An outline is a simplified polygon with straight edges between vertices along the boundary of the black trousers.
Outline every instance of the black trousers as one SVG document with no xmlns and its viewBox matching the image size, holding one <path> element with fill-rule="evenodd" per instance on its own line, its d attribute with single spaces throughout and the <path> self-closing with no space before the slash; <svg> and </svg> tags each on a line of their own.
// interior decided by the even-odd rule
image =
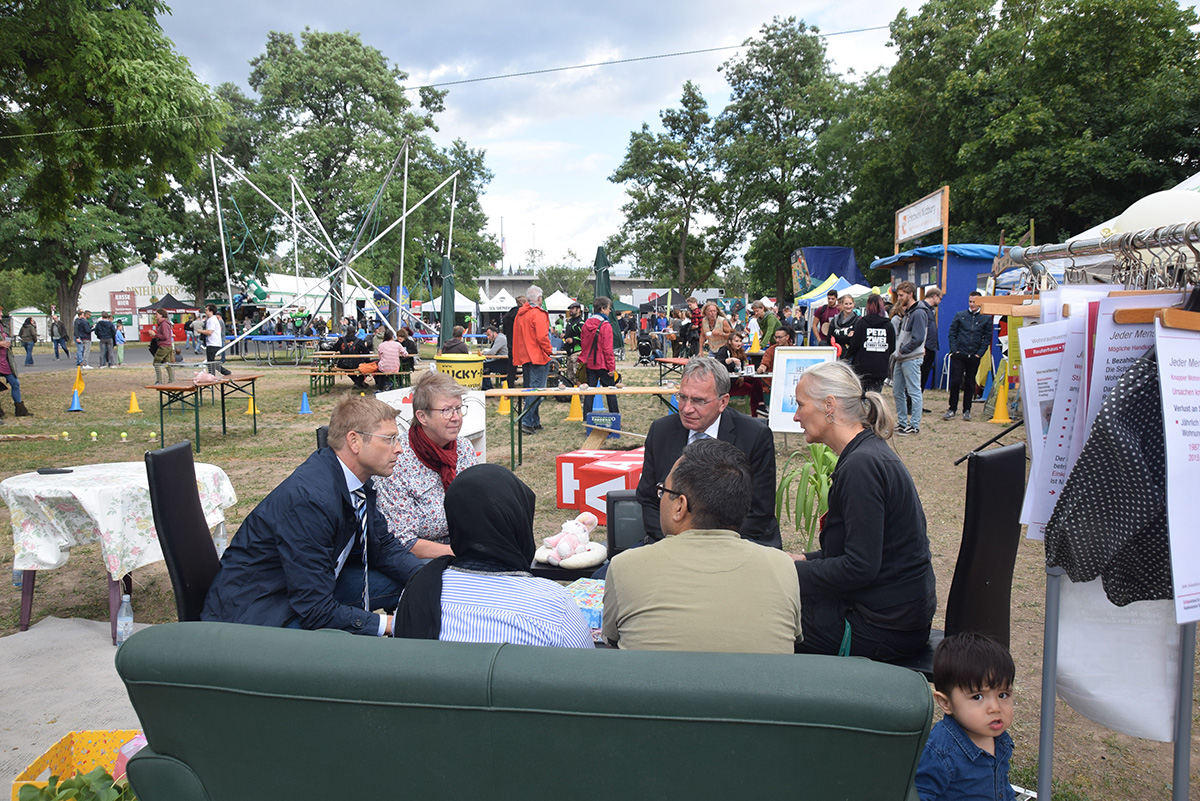
<svg viewBox="0 0 1200 801">
<path fill-rule="evenodd" d="M 929 378 L 937 359 L 938 351 L 925 348 L 921 369 L 921 380 L 920 387 L 923 389 L 927 388 Z"/>
<path fill-rule="evenodd" d="M 839 599 L 827 596 L 801 595 L 801 618 L 803 641 L 795 645 L 795 652 L 834 655 L 838 654 L 845 632 L 846 623 L 850 622 L 851 634 L 850 656 L 860 656 L 876 661 L 889 661 L 909 657 L 919 653 L 928 641 L 930 630 L 900 631 L 885 629 L 867 623 L 854 608 L 847 609 Z"/>
<path fill-rule="evenodd" d="M 981 360 L 981 356 L 955 353 L 951 355 L 949 389 L 949 410 L 957 411 L 959 399 L 960 387 L 963 393 L 963 412 L 970 412 L 976 385 L 975 379 Z"/>
<path fill-rule="evenodd" d="M 214 369 L 228 376 L 231 372 L 224 367 L 224 355 L 218 358 L 217 353 L 220 348 L 217 346 L 206 345 L 206 361 L 212 365 Z"/>
<path fill-rule="evenodd" d="M 595 370 L 587 367 L 587 385 L 594 387 L 611 387 L 615 386 L 615 382 L 609 372 L 605 370 Z M 607 407 L 610 413 L 619 413 L 618 400 L 615 395 L 606 395 Z"/>
</svg>

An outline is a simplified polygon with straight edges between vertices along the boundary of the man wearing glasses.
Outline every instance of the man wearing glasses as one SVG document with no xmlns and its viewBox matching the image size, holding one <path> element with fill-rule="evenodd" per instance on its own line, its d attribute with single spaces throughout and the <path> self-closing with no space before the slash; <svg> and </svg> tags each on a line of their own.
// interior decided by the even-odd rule
<svg viewBox="0 0 1200 801">
<path fill-rule="evenodd" d="M 390 475 L 401 448 L 394 409 L 377 399 L 354 395 L 343 400 L 333 412 L 328 429 L 329 447 L 317 450 L 248 515 L 230 543 L 208 593 L 202 620 L 307 629 L 335 628 L 358 634 L 382 636 L 392 634 L 394 615 L 372 613 L 370 609 L 395 609 L 401 589 L 423 564 L 389 534 L 386 523 L 376 507 L 376 492 L 370 477 Z"/>
<path fill-rule="evenodd" d="M 781 551 L 757 547 L 740 539 L 737 532 L 751 505 L 751 470 L 745 454 L 732 444 L 716 439 L 701 439 L 687 446 L 665 480 L 656 485 L 661 530 L 666 538 L 654 547 L 633 548 L 616 555 L 609 566 L 605 583 L 602 633 L 608 642 L 624 649 L 710 651 L 752 653 L 792 653 L 801 635 L 799 582 L 790 557 Z"/>
<path fill-rule="evenodd" d="M 750 508 L 738 530 L 742 538 L 777 548 L 781 547 L 780 530 L 774 515 L 774 498 L 776 483 L 775 450 L 773 436 L 765 423 L 728 408 L 730 379 L 725 367 L 713 357 L 694 357 L 684 367 L 677 397 L 680 413 L 665 416 L 652 423 L 646 439 L 643 469 L 636 495 L 642 506 L 647 545 L 659 541 L 664 537 L 659 520 L 660 505 L 656 485 L 664 481 L 686 446 L 697 439 L 713 438 L 730 443 L 745 454 L 750 464 L 751 475 Z"/>
</svg>

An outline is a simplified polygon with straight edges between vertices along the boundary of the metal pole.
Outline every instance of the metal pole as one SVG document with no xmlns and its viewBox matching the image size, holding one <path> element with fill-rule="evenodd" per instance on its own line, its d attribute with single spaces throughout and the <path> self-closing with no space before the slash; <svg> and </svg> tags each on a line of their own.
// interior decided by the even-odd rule
<svg viewBox="0 0 1200 801">
<path fill-rule="evenodd" d="M 212 177 L 217 218 L 223 265 L 226 282 L 233 331 L 236 337 L 236 321 L 233 309 L 233 299 L 232 286 L 229 272 L 225 242 L 225 236 L 223 226 L 223 219 L 219 196 L 218 186 L 215 169 L 215 160 L 210 152 L 210 168 Z M 198 306 L 203 303 L 203 299 L 198 299 Z M 226 347 L 222 347 L 220 352 L 224 352 Z"/>
<path fill-rule="evenodd" d="M 1189 801 L 1191 732 L 1193 715 L 1192 707 L 1196 642 L 1196 622 L 1181 625 L 1180 633 L 1179 686 L 1175 719 L 1173 775 L 1172 782 L 1172 801 Z"/>
<path fill-rule="evenodd" d="M 1044 611 L 1044 629 L 1040 726 L 1038 752 L 1037 792 L 1040 799 L 1050 799 L 1052 784 L 1058 643 L 1061 591 L 1061 582 L 1065 576 L 1065 570 L 1057 567 L 1047 567 L 1046 572 L 1046 597 Z"/>
<path fill-rule="evenodd" d="M 407 197 L 408 190 L 409 156 L 406 146 L 404 168 L 402 204 L 402 211 L 405 215 L 401 227 L 400 260 L 398 287 L 393 287 L 393 296 L 398 307 L 403 308 L 401 301 L 404 284 L 406 241 Z M 398 312 L 396 322 L 398 326 L 402 324 L 403 314 Z M 411 296 L 408 301 L 411 303 Z"/>
</svg>

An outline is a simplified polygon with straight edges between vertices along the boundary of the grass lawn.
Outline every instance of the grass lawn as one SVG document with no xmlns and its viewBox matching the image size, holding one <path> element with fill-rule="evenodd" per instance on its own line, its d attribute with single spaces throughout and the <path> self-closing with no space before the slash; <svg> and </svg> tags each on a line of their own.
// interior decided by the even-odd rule
<svg viewBox="0 0 1200 801">
<path fill-rule="evenodd" d="M 0 436 L 68 434 L 69 438 L 0 441 L 0 479 L 40 467 L 127 461 L 138 471 L 144 450 L 159 447 L 157 394 L 143 388 L 154 381 L 150 366 L 86 371 L 81 413 L 67 413 L 75 372 L 23 373 L 21 387 L 33 417 L 16 419 L 7 395 L 0 395 L 7 414 Z M 332 394 L 309 398 L 313 415 L 297 414 L 309 381 L 302 368 L 253 368 L 268 375 L 258 381 L 258 435 L 253 437 L 244 399 L 229 399 L 229 435 L 220 436 L 219 411 L 206 406 L 201 412 L 202 450 L 196 460 L 222 466 L 234 484 L 240 502 L 226 512 L 231 533 L 250 510 L 315 448 L 314 428 L 326 422 L 336 401 L 353 389 L 344 378 Z M 1059 702 L 1054 772 L 1060 783 L 1055 799 L 1160 799 L 1169 797 L 1172 746 L 1116 734 L 1087 720 Z M 928 391 L 925 406 L 934 413 L 923 419 L 921 435 L 896 441 L 897 448 L 912 473 L 926 512 L 940 599 L 939 614 L 944 610 L 961 534 L 966 467 L 952 462 L 999 431 L 977 408 L 976 422 L 942 421 L 946 392 Z M 1017 710 L 1013 733 L 1016 744 L 1014 782 L 1031 787 L 1035 786 L 1043 623 L 1044 577 L 1042 544 L 1026 540 L 1021 543 L 1013 587 L 1012 651 L 1017 665 Z M 548 399 L 540 412 L 546 431 L 525 439 L 524 462 L 516 472 L 538 495 L 535 531 L 539 539 L 552 534 L 574 514 L 555 508 L 554 456 L 582 446 L 582 426 L 564 422 L 569 406 Z M 49 615 L 107 620 L 107 591 L 96 545 L 76 547 L 64 568 L 40 572 L 34 602 L 34 621 Z M 134 572 L 134 609 L 138 621 L 163 622 L 175 619 L 174 600 L 164 566 L 160 563 Z M 664 408 L 653 396 L 621 398 L 624 429 L 642 434 Z M 508 419 L 496 416 L 496 401 L 489 402 L 488 460 L 508 465 Z M 0 583 L 0 636 L 17 636 L 20 593 L 6 580 Z M 168 414 L 165 439 L 168 444 L 193 436 L 191 412 Z M 627 385 L 656 384 L 658 368 L 638 368 L 622 365 Z M 1192 759 L 1192 798 L 1200 798 L 1200 739 L 1193 720 Z M 778 464 L 803 444 L 799 437 L 776 434 Z M 11 537 L 0 537 L 0 563 L 11 568 Z M 642 444 L 638 437 L 623 436 L 606 447 L 632 448 Z M 142 414 L 127 414 L 131 392 L 136 392 Z M 785 548 L 800 549 L 799 537 L 785 530 Z M 8 509 L 0 504 L 0 530 L 10 531 Z M 236 372 L 249 371 L 237 362 L 228 365 Z M 1004 441 L 1016 441 L 1023 435 L 1018 430 Z"/>
</svg>

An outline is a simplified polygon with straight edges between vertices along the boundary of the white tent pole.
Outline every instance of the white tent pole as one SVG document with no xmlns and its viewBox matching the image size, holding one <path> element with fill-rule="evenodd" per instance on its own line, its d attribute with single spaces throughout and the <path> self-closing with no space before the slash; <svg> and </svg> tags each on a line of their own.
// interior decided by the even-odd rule
<svg viewBox="0 0 1200 801">
<path fill-rule="evenodd" d="M 291 219 L 290 215 L 285 211 L 232 163 L 219 154 L 215 154 L 217 159 L 220 159 L 235 176 L 249 185 L 285 218 Z M 326 249 L 333 258 L 338 258 L 337 254 L 331 250 L 328 250 L 324 244 L 301 224 L 300 229 L 322 249 Z"/>
<path fill-rule="evenodd" d="M 353 255 L 346 263 L 348 265 L 354 261 L 365 252 L 373 245 L 406 219 L 408 215 L 414 211 L 456 177 L 460 171 L 454 171 L 456 172 L 446 179 L 433 190 L 419 201 L 410 209 L 406 210 L 397 220 L 390 225 L 374 239 Z"/>
<path fill-rule="evenodd" d="M 340 258 L 336 246 L 333 242 L 321 221 L 313 209 L 305 193 L 293 176 L 289 176 L 292 185 L 299 194 L 305 205 L 328 244 L 330 254 L 336 259 Z"/>
<path fill-rule="evenodd" d="M 212 177 L 216 210 L 224 273 L 227 287 L 228 298 L 233 329 L 236 335 L 236 319 L 233 308 L 233 297 L 231 281 L 228 264 L 223 225 L 223 219 L 213 155 L 210 151 L 210 168 Z M 203 305 L 203 298 L 197 300 L 197 306 Z"/>
<path fill-rule="evenodd" d="M 457 171 L 454 176 L 454 182 L 452 188 L 452 192 L 448 238 L 446 256 L 449 257 L 451 253 L 452 245 L 454 216 L 456 200 L 457 182 Z"/>
<path fill-rule="evenodd" d="M 394 298 L 398 304 L 402 305 L 401 300 L 404 282 L 406 235 L 407 201 L 409 169 L 409 153 L 406 144 L 405 155 L 403 183 L 401 239 L 400 250 L 399 285 L 393 288 Z M 400 322 L 401 317 L 398 313 L 396 323 Z"/>
<path fill-rule="evenodd" d="M 299 247 L 296 214 L 296 199 L 295 186 L 291 185 L 291 192 L 292 221 L 293 233 L 294 272 L 296 282 L 299 287 L 299 268 L 298 251 Z"/>
<path fill-rule="evenodd" d="M 396 330 L 382 313 L 374 301 L 374 288 L 370 281 L 356 271 L 347 266 L 346 269 L 348 274 L 354 279 L 357 286 L 367 294 L 367 301 L 375 313 L 379 316 L 384 319 L 385 326 L 395 334 Z"/>
</svg>

